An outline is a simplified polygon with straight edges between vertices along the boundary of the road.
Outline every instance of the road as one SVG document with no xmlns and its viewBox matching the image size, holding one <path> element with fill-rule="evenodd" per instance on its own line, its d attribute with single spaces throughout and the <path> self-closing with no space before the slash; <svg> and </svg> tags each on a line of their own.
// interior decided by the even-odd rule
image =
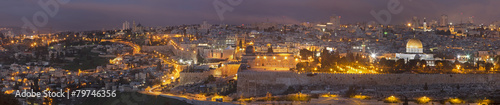
<svg viewBox="0 0 500 105">
<path fill-rule="evenodd" d="M 102 39 L 101 42 L 111 42 L 123 44 L 133 47 L 133 54 L 140 54 L 140 50 L 141 50 L 140 46 L 131 42 L 119 40 L 117 39 Z"/>
</svg>

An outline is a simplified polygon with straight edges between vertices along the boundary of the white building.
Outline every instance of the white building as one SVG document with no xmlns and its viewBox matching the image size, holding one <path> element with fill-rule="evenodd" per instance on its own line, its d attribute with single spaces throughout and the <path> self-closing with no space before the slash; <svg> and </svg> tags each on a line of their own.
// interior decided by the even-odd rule
<svg viewBox="0 0 500 105">
<path fill-rule="evenodd" d="M 427 54 L 423 53 L 423 47 L 422 42 L 418 39 L 409 39 L 406 46 L 406 53 L 396 53 L 395 56 L 395 60 L 404 59 L 406 63 L 407 61 L 412 60 L 417 58 L 421 60 L 425 60 L 426 61 L 428 66 L 435 66 L 434 63 L 434 59 L 433 54 Z"/>
<path fill-rule="evenodd" d="M 126 30 L 130 29 L 130 23 L 127 21 L 125 21 L 122 26 L 122 30 Z"/>
</svg>

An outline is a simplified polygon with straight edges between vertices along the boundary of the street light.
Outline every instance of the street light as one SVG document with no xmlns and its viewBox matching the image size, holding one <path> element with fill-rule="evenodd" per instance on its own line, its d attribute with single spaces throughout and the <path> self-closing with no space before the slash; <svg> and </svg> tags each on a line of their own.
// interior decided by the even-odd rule
<svg viewBox="0 0 500 105">
<path fill-rule="evenodd" d="M 389 96 L 391 97 L 387 97 L 384 101 L 384 102 L 389 103 L 396 103 L 400 100 L 394 96 Z"/>
<path fill-rule="evenodd" d="M 370 56 L 373 58 L 377 57 L 376 56 L 375 52 L 374 54 L 373 52 Z"/>
<path fill-rule="evenodd" d="M 422 97 L 417 99 L 417 101 L 419 104 L 423 104 L 428 103 L 431 99 L 425 96 Z"/>
</svg>

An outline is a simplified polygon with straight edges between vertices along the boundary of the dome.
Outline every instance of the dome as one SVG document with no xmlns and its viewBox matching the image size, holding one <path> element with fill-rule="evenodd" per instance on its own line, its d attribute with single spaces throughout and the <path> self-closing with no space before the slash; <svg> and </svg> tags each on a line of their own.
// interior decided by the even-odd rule
<svg viewBox="0 0 500 105">
<path fill-rule="evenodd" d="M 418 39 L 411 39 L 407 42 L 406 49 L 407 53 L 423 53 L 423 47 L 422 42 Z"/>
<path fill-rule="evenodd" d="M 422 42 L 418 39 L 410 39 L 407 44 L 407 48 L 423 48 Z"/>
<path fill-rule="evenodd" d="M 251 54 L 255 53 L 254 47 L 252 46 L 247 46 L 245 50 L 246 54 Z"/>
<path fill-rule="evenodd" d="M 255 35 L 255 34 L 259 34 L 259 32 L 255 30 L 252 30 L 250 33 L 250 34 Z"/>
<path fill-rule="evenodd" d="M 229 45 L 226 49 L 225 47 L 225 50 L 232 50 L 235 49 L 230 46 Z"/>
</svg>

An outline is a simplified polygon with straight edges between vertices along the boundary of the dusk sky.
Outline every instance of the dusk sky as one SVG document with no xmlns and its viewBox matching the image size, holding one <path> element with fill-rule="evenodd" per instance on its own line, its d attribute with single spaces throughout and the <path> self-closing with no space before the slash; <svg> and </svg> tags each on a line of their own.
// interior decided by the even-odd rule
<svg viewBox="0 0 500 105">
<path fill-rule="evenodd" d="M 341 23 L 344 24 L 350 23 L 375 21 L 375 19 L 370 13 L 371 10 L 387 10 L 387 4 L 390 0 L 244 0 L 241 4 L 234 6 L 227 4 L 235 10 L 225 12 L 223 21 L 220 20 L 213 5 L 214 0 L 73 0 L 66 4 L 61 5 L 58 13 L 53 17 L 49 17 L 48 23 L 44 28 L 51 27 L 55 30 L 61 31 L 70 30 L 84 30 L 117 29 L 121 28 L 124 21 L 135 21 L 143 25 L 152 27 L 187 24 L 199 24 L 205 20 L 212 24 L 226 23 L 227 24 L 248 24 L 256 22 L 264 22 L 268 19 L 273 22 L 282 23 L 321 22 L 326 22 L 333 13 L 342 16 Z M 481 23 L 488 24 L 494 21 L 500 20 L 499 0 L 400 0 L 403 11 L 398 14 L 392 14 L 392 19 L 391 24 L 400 24 L 408 22 L 414 16 L 425 17 L 429 20 L 437 20 L 443 14 L 448 15 L 450 22 L 460 22 L 460 13 L 463 13 L 464 21 L 466 21 L 466 17 L 474 16 L 475 23 Z M 19 27 L 23 25 L 22 17 L 32 20 L 33 15 L 39 11 L 44 10 L 37 4 L 38 0 L 2 0 L 0 3 L 0 27 Z M 219 0 L 226 4 L 227 0 Z"/>
</svg>

